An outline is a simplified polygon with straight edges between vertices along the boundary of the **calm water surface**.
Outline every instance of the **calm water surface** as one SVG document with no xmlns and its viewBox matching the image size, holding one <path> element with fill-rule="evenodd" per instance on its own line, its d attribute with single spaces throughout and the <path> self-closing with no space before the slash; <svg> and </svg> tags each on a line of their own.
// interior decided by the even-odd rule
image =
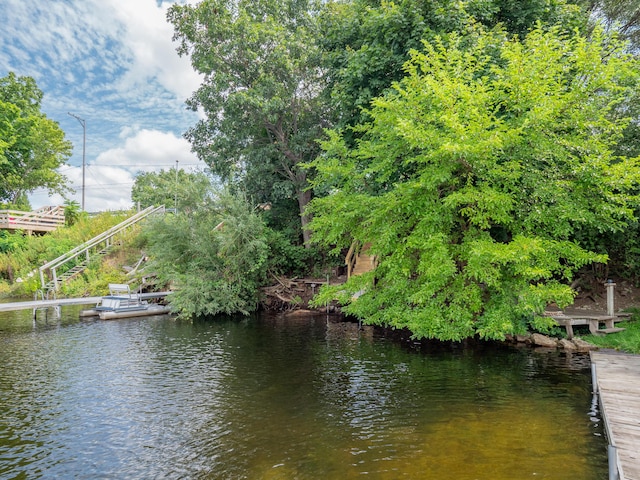
<svg viewBox="0 0 640 480">
<path fill-rule="evenodd" d="M 31 321 L 30 312 L 0 314 L 0 478 L 200 479 L 435 479 L 439 480 L 598 479 L 607 478 L 606 445 L 598 419 L 593 414 L 588 357 L 486 346 L 472 348 L 407 346 L 351 324 L 328 323 L 326 317 L 227 319 L 189 323 L 163 316 L 119 321 L 79 320 L 77 308 L 68 308 L 60 322 Z"/>
</svg>

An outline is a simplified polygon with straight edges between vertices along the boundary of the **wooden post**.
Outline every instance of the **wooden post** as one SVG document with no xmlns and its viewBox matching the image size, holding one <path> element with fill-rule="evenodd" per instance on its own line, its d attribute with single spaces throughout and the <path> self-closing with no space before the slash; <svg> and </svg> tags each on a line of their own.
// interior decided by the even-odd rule
<svg viewBox="0 0 640 480">
<path fill-rule="evenodd" d="M 615 284 L 609 279 L 605 284 L 607 291 L 607 315 L 611 316 L 615 316 L 614 299 Z"/>
</svg>

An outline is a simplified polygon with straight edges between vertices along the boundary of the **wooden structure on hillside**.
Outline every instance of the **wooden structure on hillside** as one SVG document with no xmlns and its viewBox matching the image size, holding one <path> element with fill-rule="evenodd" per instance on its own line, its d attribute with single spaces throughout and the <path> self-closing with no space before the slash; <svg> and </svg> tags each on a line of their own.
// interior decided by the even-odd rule
<svg viewBox="0 0 640 480">
<path fill-rule="evenodd" d="M 623 480 L 640 480 L 640 356 L 624 354 L 612 351 L 590 352 L 592 365 L 594 393 L 598 395 L 609 444 L 609 478 Z"/>
<path fill-rule="evenodd" d="M 50 232 L 65 224 L 64 208 L 60 206 L 46 206 L 31 212 L 27 212 L 12 210 L 0 210 L 0 229 L 11 230 L 22 230 L 29 234 Z"/>
<path fill-rule="evenodd" d="M 351 246 L 345 258 L 345 263 L 347 267 L 347 278 L 368 272 L 374 269 L 377 263 L 375 255 L 369 255 L 370 244 L 368 243 L 360 246 L 359 242 L 354 241 Z"/>
</svg>

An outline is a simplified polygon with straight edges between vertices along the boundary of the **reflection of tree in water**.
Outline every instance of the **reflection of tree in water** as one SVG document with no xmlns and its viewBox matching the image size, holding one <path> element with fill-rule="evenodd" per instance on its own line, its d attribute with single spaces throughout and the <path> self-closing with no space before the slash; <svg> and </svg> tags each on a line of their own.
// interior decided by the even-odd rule
<svg viewBox="0 0 640 480">
<path fill-rule="evenodd" d="M 202 456 L 220 463 L 210 466 L 226 476 L 257 478 L 354 478 L 365 473 L 391 478 L 404 474 L 408 478 L 479 478 L 513 479 L 518 464 L 529 474 L 561 471 L 568 464 L 579 478 L 588 479 L 594 468 L 585 454 L 593 440 L 587 418 L 589 391 L 577 377 L 584 374 L 583 370 L 565 368 L 566 356 L 544 355 L 483 344 L 474 348 L 451 347 L 433 348 L 426 352 L 381 337 L 370 327 L 359 330 L 357 323 L 335 323 L 323 317 L 273 317 L 225 323 L 215 337 L 221 361 L 207 368 L 225 367 L 217 391 L 210 393 L 212 400 L 192 437 Z M 566 425 L 578 440 L 566 443 Z"/>
</svg>

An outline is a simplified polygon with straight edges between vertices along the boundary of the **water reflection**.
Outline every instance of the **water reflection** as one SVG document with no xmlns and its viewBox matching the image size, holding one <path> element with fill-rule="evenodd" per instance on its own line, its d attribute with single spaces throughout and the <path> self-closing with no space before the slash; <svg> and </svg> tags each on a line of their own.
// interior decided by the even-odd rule
<svg viewBox="0 0 640 480">
<path fill-rule="evenodd" d="M 323 317 L 223 319 L 190 323 L 164 317 L 106 322 L 80 320 L 72 309 L 57 323 L 0 317 L 0 477 L 5 478 L 227 478 L 339 479 L 366 476 L 370 478 L 485 479 L 543 478 L 548 479 L 597 479 L 606 476 L 605 446 L 598 426 L 588 415 L 591 405 L 588 362 L 585 357 L 483 346 L 475 348 L 406 348 L 358 325 L 334 323 Z"/>
</svg>

